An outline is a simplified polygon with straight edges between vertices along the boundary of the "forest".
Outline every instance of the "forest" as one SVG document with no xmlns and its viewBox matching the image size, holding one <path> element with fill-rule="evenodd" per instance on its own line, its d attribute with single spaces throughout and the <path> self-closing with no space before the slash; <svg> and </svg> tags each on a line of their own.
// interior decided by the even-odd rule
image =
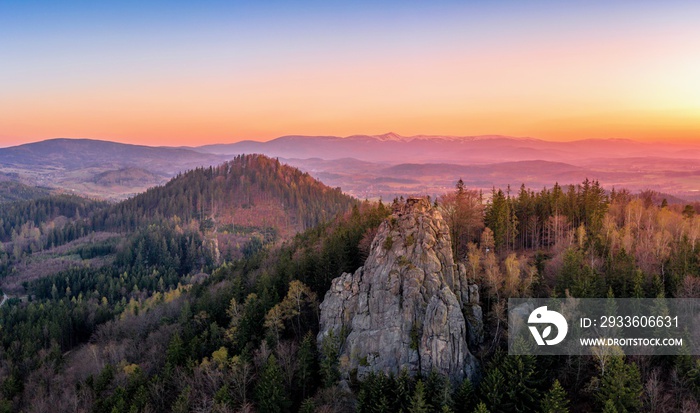
<svg viewBox="0 0 700 413">
<path fill-rule="evenodd" d="M 454 382 L 433 372 L 422 377 L 377 373 L 360 380 L 341 381 L 338 370 L 338 340 L 328 339 L 317 346 L 319 305 L 333 278 L 362 266 L 380 223 L 391 214 L 391 204 L 354 200 L 273 159 L 249 155 L 215 168 L 199 168 L 134 198 L 115 205 L 68 196 L 57 196 L 6 204 L 0 208 L 2 277 L 12 276 L 14 266 L 33 255 L 102 230 L 120 234 L 120 241 L 80 245 L 71 252 L 85 259 L 96 256 L 109 257 L 109 264 L 97 267 L 77 265 L 25 283 L 26 297 L 12 297 L 0 309 L 0 412 L 445 412 L 694 412 L 700 410 L 700 360 L 694 356 L 615 357 L 575 356 L 507 356 L 507 298 L 515 297 L 700 297 L 700 218 L 695 205 L 670 204 L 653 193 L 631 194 L 624 190 L 605 191 L 596 180 L 539 190 L 496 188 L 488 195 L 466 188 L 460 180 L 451 192 L 433 200 L 449 225 L 456 259 L 466 265 L 470 278 L 480 286 L 486 337 L 476 355 L 482 368 L 479 380 Z M 221 254 L 218 235 L 239 225 L 241 232 L 261 234 L 239 254 Z M 275 201 L 281 206 L 263 220 L 240 224 L 225 209 L 246 210 Z"/>
</svg>

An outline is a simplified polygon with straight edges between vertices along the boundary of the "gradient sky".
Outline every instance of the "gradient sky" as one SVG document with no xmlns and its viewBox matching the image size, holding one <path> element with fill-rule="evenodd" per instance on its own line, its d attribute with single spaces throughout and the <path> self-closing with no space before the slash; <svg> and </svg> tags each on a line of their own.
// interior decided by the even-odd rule
<svg viewBox="0 0 700 413">
<path fill-rule="evenodd" d="M 472 2 L 333 2 L 225 2 L 143 1 L 96 2 L 8 1 L 0 0 L 0 146 L 60 137 L 84 137 L 154 145 L 192 145 L 248 139 L 265 140 L 288 134 L 330 135 L 375 134 L 393 131 L 403 135 L 424 134 L 474 135 L 499 134 L 559 140 L 590 138 L 629 138 L 643 140 L 700 140 L 700 6 L 697 2 L 649 1 L 610 2 L 498 1 Z"/>
</svg>

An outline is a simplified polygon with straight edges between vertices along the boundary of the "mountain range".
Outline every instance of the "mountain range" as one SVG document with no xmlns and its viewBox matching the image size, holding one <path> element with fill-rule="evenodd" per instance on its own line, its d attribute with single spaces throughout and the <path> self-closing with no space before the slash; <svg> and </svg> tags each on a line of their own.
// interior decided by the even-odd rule
<svg viewBox="0 0 700 413">
<path fill-rule="evenodd" d="M 259 153 L 274 157 L 335 159 L 348 157 L 371 162 L 396 163 L 438 163 L 479 164 L 511 161 L 534 160 L 573 162 L 589 158 L 618 158 L 641 157 L 653 155 L 657 157 L 689 157 L 700 160 L 700 144 L 687 144 L 647 143 L 624 139 L 594 139 L 565 142 L 556 142 L 530 138 L 522 138 L 494 135 L 461 137 L 421 135 L 406 137 L 391 133 L 380 135 L 355 135 L 343 138 L 334 136 L 285 136 L 265 142 L 245 141 L 229 144 L 207 145 L 192 149 L 200 152 L 227 155 L 242 153 Z"/>
<path fill-rule="evenodd" d="M 108 199 L 124 199 L 155 185 L 162 184 L 178 173 L 200 166 L 216 165 L 244 153 L 256 153 L 278 158 L 284 163 L 297 167 L 332 187 L 341 187 L 346 193 L 360 198 L 389 199 L 400 195 L 425 193 L 435 195 L 449 191 L 460 177 L 469 187 L 487 191 L 494 186 L 499 187 L 525 185 L 535 189 L 551 185 L 578 183 L 586 178 L 599 180 L 605 188 L 624 187 L 634 191 L 649 189 L 669 193 L 687 200 L 700 200 L 700 143 L 652 143 L 621 139 L 596 139 L 562 142 L 494 135 L 457 137 L 421 135 L 406 137 L 393 133 L 380 135 L 326 136 L 285 136 L 265 142 L 250 141 L 194 147 L 154 147 L 85 139 L 55 139 L 0 149 L 0 172 L 23 184 Z"/>
</svg>

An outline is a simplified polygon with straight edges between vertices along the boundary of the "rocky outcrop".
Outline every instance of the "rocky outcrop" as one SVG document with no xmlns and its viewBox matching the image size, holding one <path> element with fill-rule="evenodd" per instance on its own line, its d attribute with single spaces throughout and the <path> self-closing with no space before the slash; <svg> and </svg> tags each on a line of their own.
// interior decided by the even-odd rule
<svg viewBox="0 0 700 413">
<path fill-rule="evenodd" d="M 483 325 L 477 285 L 468 285 L 464 266 L 454 264 L 449 230 L 439 211 L 424 198 L 409 198 L 406 202 L 395 206 L 393 215 L 381 225 L 372 243 L 370 253 L 364 265 L 353 274 L 345 273 L 334 280 L 321 305 L 319 343 L 331 333 L 341 337 L 340 368 L 345 375 L 356 369 L 359 377 L 371 371 L 398 372 L 405 369 L 414 374 L 424 374 L 434 370 L 455 379 L 475 376 L 478 363 L 468 348 L 481 342 Z"/>
</svg>

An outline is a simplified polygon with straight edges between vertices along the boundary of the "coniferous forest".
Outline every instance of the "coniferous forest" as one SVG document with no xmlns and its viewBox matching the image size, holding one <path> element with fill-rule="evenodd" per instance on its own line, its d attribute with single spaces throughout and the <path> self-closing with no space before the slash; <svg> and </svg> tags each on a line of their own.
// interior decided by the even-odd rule
<svg viewBox="0 0 700 413">
<path fill-rule="evenodd" d="M 696 205 L 671 204 L 654 192 L 632 194 L 623 189 L 605 191 L 598 182 L 582 178 L 581 184 L 544 188 L 494 188 L 490 195 L 466 188 L 460 179 L 449 193 L 432 199 L 449 226 L 455 259 L 466 266 L 469 278 L 480 286 L 486 337 L 475 354 L 481 367 L 478 380 L 454 382 L 432 371 L 420 377 L 374 373 L 362 379 L 341 380 L 338 368 L 339 340 L 325 340 L 318 346 L 319 305 L 334 278 L 362 266 L 380 224 L 391 215 L 391 202 L 358 201 L 274 159 L 248 154 L 217 167 L 196 169 L 117 205 L 63 194 L 0 204 L 0 273 L 5 299 L 0 307 L 0 412 L 452 412 L 697 412 L 700 408 L 700 359 L 693 356 L 507 356 L 507 299 L 514 297 L 700 297 L 700 219 Z"/>
</svg>

